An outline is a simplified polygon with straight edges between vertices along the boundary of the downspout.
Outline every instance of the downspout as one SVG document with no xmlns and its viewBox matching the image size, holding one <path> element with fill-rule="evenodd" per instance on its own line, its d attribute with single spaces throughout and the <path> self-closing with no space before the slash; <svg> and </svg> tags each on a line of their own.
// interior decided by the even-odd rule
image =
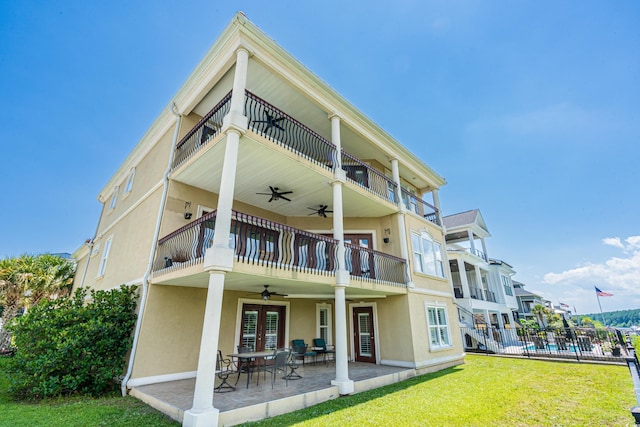
<svg viewBox="0 0 640 427">
<path fill-rule="evenodd" d="M 102 202 L 102 207 L 101 216 L 96 227 L 93 238 L 92 237 L 88 243 L 89 251 L 87 257 L 87 259 L 81 280 L 79 284 L 78 289 L 84 287 L 84 282 L 85 282 L 89 264 L 90 264 L 92 254 L 95 243 L 95 240 L 97 236 L 103 213 L 104 215 L 104 202 Z"/>
<path fill-rule="evenodd" d="M 176 117 L 176 124 L 167 167 L 163 177 L 163 191 L 159 208 L 151 249 L 147 268 L 142 280 L 142 292 L 134 334 L 133 341 L 126 373 L 121 383 L 121 392 L 122 396 L 126 396 L 127 392 L 127 384 L 131 376 L 133 367 L 133 363 L 135 356 L 145 307 L 149 284 L 148 280 L 153 268 L 153 262 L 155 258 L 161 223 L 162 218 L 166 203 L 169 185 L 169 175 L 171 171 L 181 123 L 182 116 L 178 113 L 176 104 L 172 102 L 171 111 Z"/>
</svg>

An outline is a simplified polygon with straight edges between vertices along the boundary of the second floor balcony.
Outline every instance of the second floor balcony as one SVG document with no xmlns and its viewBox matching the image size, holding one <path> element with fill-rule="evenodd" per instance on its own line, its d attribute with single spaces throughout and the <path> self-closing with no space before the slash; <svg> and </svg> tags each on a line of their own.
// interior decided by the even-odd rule
<svg viewBox="0 0 640 427">
<path fill-rule="evenodd" d="M 309 232 L 245 213 L 233 211 L 228 247 L 234 249 L 236 262 L 270 268 L 300 271 L 316 275 L 334 275 L 337 267 L 338 242 L 333 238 Z M 206 250 L 212 247 L 216 220 L 216 211 L 213 211 L 169 234 L 158 241 L 158 247 L 153 269 L 155 277 L 203 263 Z M 354 245 L 345 244 L 345 265 L 353 280 L 383 283 L 393 286 L 406 287 L 406 261 L 388 254 Z"/>
<path fill-rule="evenodd" d="M 470 286 L 469 289 L 471 298 L 473 299 L 486 301 L 493 302 L 497 302 L 496 296 L 494 292 L 474 286 Z"/>
</svg>

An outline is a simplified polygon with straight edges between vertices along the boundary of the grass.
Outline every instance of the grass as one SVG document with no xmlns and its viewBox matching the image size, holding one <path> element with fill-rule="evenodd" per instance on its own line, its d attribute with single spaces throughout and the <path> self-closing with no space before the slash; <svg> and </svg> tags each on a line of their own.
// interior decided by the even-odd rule
<svg viewBox="0 0 640 427">
<path fill-rule="evenodd" d="M 254 423 L 248 423 L 244 426 L 316 426 L 337 425 L 379 426 L 511 426 L 633 426 L 633 421 L 629 409 L 636 404 L 631 378 L 627 367 L 584 364 L 563 363 L 469 355 L 465 364 L 371 391 L 333 400 L 299 411 Z M 0 357 L 0 426 L 177 426 L 180 425 L 135 399 L 116 396 L 97 399 L 81 397 L 62 398 L 35 403 L 13 402 L 7 393 L 7 381 L 2 369 L 3 361 Z"/>
<path fill-rule="evenodd" d="M 8 382 L 4 368 L 4 358 L 0 357 L 0 426 L 25 427 L 39 427 L 105 426 L 140 427 L 152 426 L 156 427 L 170 426 L 175 427 L 181 425 L 134 398 L 115 395 L 110 397 L 92 398 L 78 396 L 54 399 L 48 399 L 36 402 L 21 402 L 15 401 L 7 394 Z"/>
<path fill-rule="evenodd" d="M 552 362 L 469 355 L 464 365 L 426 375 L 379 389 L 334 400 L 299 411 L 254 423 L 248 423 L 243 426 L 317 426 L 340 425 L 377 426 L 501 426 L 634 426 L 630 410 L 636 403 L 631 377 L 626 367 Z"/>
</svg>

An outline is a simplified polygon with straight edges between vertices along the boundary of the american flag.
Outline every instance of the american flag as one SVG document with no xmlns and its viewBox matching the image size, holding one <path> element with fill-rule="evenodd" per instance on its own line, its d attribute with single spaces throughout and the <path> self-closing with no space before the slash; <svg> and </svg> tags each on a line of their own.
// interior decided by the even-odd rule
<svg viewBox="0 0 640 427">
<path fill-rule="evenodd" d="M 568 304 L 560 303 L 560 307 L 563 308 L 569 309 L 571 307 Z"/>
<path fill-rule="evenodd" d="M 605 292 L 601 290 L 597 287 L 595 287 L 595 289 L 597 296 L 602 297 L 610 297 L 614 295 L 611 293 Z"/>
</svg>

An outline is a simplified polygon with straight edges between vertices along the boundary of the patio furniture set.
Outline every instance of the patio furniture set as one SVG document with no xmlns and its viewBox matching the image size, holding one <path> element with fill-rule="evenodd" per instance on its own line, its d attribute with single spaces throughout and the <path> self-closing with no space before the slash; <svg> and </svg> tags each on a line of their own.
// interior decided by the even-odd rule
<svg viewBox="0 0 640 427">
<path fill-rule="evenodd" d="M 219 385 L 215 387 L 214 391 L 220 393 L 234 391 L 242 374 L 246 374 L 246 387 L 249 388 L 251 374 L 257 373 L 256 385 L 259 384 L 261 370 L 265 381 L 267 372 L 271 377 L 271 384 L 272 390 L 277 375 L 281 373 L 287 387 L 289 380 L 295 380 L 303 378 L 297 371 L 300 360 L 304 366 L 306 359 L 313 359 L 313 364 L 317 363 L 318 354 L 322 357 L 325 364 L 330 360 L 335 359 L 335 350 L 328 348 L 324 339 L 314 339 L 312 349 L 301 339 L 293 339 L 291 349 L 277 349 L 262 351 L 254 351 L 252 347 L 238 346 L 238 351 L 224 357 L 219 349 L 216 361 L 216 375 L 221 381 Z M 229 377 L 236 375 L 236 382 L 232 385 L 229 381 Z"/>
</svg>

